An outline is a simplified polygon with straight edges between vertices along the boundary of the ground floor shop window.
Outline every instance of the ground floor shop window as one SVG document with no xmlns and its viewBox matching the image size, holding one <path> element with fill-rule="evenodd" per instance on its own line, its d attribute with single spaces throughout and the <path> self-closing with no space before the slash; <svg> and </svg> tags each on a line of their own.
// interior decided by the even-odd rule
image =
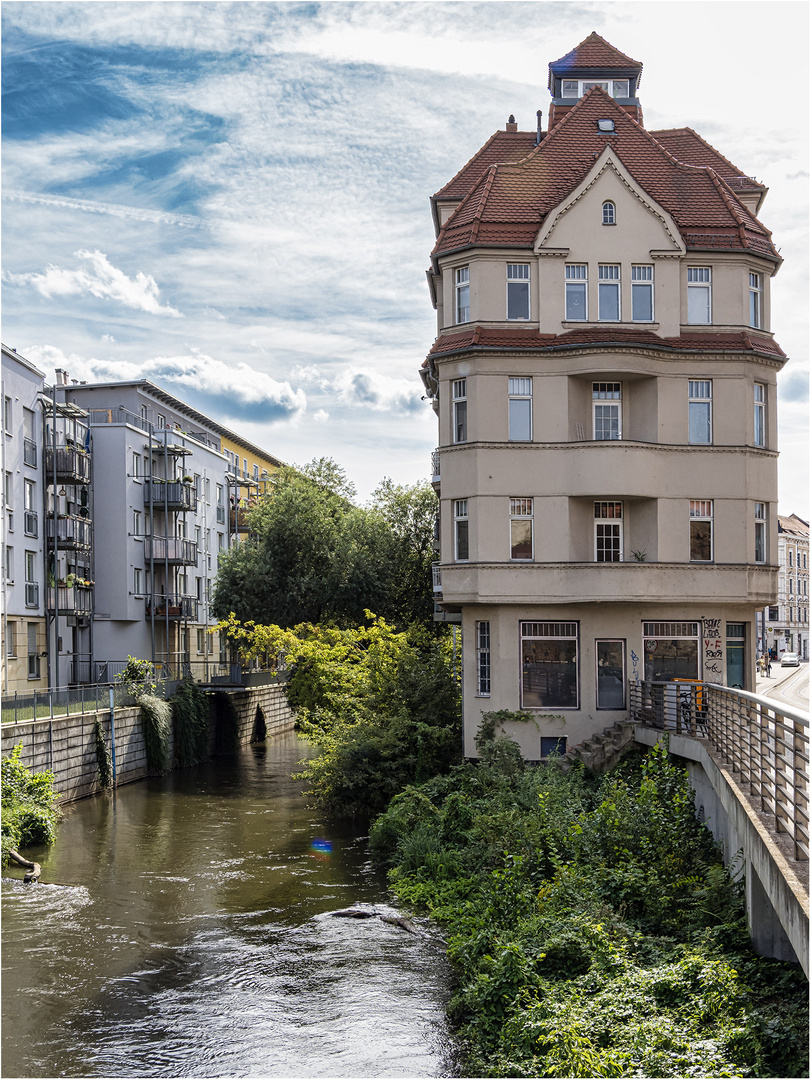
<svg viewBox="0 0 811 1080">
<path fill-rule="evenodd" d="M 745 624 L 728 622 L 726 626 L 726 685 L 734 688 L 743 689 L 745 685 L 744 679 L 745 637 Z"/>
<path fill-rule="evenodd" d="M 578 622 L 521 622 L 522 685 L 521 702 L 523 708 L 579 708 L 578 649 Z"/>
<path fill-rule="evenodd" d="M 695 622 L 644 622 L 643 627 L 643 642 L 645 662 L 645 680 L 658 682 L 676 679 L 699 679 L 699 624 Z"/>
<path fill-rule="evenodd" d="M 595 644 L 596 661 L 597 709 L 622 709 L 626 708 L 625 677 L 625 642 L 621 640 L 598 640 Z"/>
</svg>

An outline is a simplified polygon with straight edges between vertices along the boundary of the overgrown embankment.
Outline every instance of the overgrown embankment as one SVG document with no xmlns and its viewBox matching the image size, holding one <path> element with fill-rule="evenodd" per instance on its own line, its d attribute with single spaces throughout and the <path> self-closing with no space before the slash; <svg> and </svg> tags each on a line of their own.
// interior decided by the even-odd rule
<svg viewBox="0 0 811 1080">
<path fill-rule="evenodd" d="M 458 989 L 450 1007 L 468 1055 L 467 1076 L 760 1076 L 808 1076 L 807 985 L 799 967 L 757 957 L 751 950 L 739 887 L 731 881 L 708 831 L 696 821 L 691 790 L 685 772 L 674 766 L 662 746 L 599 779 L 579 768 L 566 775 L 556 767 L 524 767 L 513 742 L 502 738 L 482 745 L 480 765 L 466 764 L 397 796 L 371 829 L 372 847 L 391 863 L 390 884 L 404 903 L 428 912 L 447 929 L 450 956 L 458 967 Z"/>
<path fill-rule="evenodd" d="M 7 866 L 9 851 L 23 849 L 32 846 L 52 843 L 55 837 L 57 824 L 61 815 L 56 805 L 57 796 L 53 787 L 53 774 L 49 772 L 31 773 L 20 761 L 21 745 L 17 745 L 8 756 L 2 759 L 2 866 Z"/>
</svg>

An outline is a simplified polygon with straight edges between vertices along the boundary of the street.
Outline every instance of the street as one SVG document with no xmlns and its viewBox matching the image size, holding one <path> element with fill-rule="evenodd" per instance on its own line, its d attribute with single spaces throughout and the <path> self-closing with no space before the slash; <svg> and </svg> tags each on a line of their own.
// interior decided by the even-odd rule
<svg viewBox="0 0 811 1080">
<path fill-rule="evenodd" d="M 757 675 L 756 684 L 756 692 L 763 696 L 776 699 L 782 704 L 791 708 L 808 712 L 808 662 L 801 662 L 799 668 L 781 667 L 778 660 L 772 664 L 772 678 Z"/>
</svg>

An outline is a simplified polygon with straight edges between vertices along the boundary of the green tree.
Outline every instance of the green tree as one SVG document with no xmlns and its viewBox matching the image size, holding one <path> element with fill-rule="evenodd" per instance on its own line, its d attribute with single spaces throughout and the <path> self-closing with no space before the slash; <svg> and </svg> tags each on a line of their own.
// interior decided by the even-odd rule
<svg viewBox="0 0 811 1080">
<path fill-rule="evenodd" d="M 390 533 L 390 558 L 395 570 L 390 588 L 390 599 L 399 621 L 405 624 L 416 623 L 431 625 L 433 620 L 432 569 L 435 524 L 438 511 L 437 498 L 429 482 L 423 481 L 413 485 L 396 485 L 387 477 L 372 494 L 372 508 L 384 521 Z"/>
<path fill-rule="evenodd" d="M 32 845 L 51 844 L 55 838 L 57 824 L 61 816 L 56 804 L 57 795 L 53 787 L 54 775 L 51 771 L 33 773 L 21 763 L 22 743 L 16 745 L 8 756 L 2 759 L 2 864 L 6 866 L 9 850 L 24 848 Z"/>
</svg>

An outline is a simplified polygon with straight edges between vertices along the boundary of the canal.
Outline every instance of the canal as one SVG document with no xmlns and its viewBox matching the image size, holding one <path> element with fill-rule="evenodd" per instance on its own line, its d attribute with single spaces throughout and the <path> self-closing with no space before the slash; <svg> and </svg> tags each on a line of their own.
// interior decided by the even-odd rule
<svg viewBox="0 0 811 1080">
<path fill-rule="evenodd" d="M 42 850 L 43 884 L 26 886 L 5 871 L 2 886 L 3 975 L 2 1072 L 4 1077 L 165 1076 L 425 1077 L 454 1075 L 453 1045 L 443 1017 L 452 977 L 436 930 L 422 923 L 423 936 L 415 936 L 376 917 L 361 920 L 333 917 L 329 913 L 354 904 L 393 914 L 383 874 L 371 865 L 361 828 L 327 823 L 301 796 L 301 783 L 292 779 L 298 761 L 312 751 L 291 732 L 239 756 L 122 787 L 115 793 L 68 806 L 54 847 Z"/>
</svg>

